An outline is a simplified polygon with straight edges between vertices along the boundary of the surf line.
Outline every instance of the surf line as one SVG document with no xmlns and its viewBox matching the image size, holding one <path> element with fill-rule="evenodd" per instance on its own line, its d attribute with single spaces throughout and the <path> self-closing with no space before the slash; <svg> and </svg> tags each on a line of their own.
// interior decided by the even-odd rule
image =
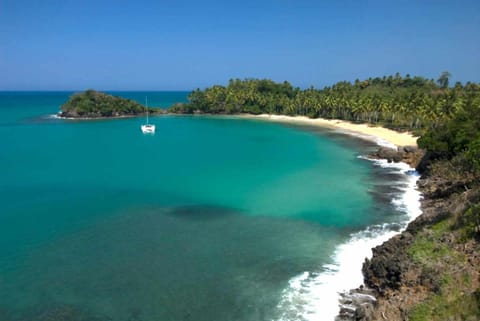
<svg viewBox="0 0 480 321">
<path fill-rule="evenodd" d="M 403 179 L 396 182 L 398 188 L 401 192 L 391 199 L 391 202 L 400 213 L 404 214 L 404 219 L 400 222 L 370 226 L 362 231 L 351 234 L 346 242 L 338 246 L 330 258 L 332 263 L 326 264 L 321 267 L 320 272 L 307 271 L 289 280 L 288 286 L 283 290 L 277 309 L 279 316 L 278 321 L 297 320 L 335 320 L 340 310 L 340 299 L 342 294 L 363 284 L 362 265 L 366 257 L 371 259 L 372 253 L 371 249 L 381 244 L 405 229 L 409 223 L 421 214 L 421 194 L 418 190 L 416 184 L 419 176 L 415 169 L 404 163 L 389 163 L 385 160 L 373 160 L 363 157 L 359 157 L 372 161 L 374 165 L 380 167 L 389 172 L 403 175 Z"/>
</svg>

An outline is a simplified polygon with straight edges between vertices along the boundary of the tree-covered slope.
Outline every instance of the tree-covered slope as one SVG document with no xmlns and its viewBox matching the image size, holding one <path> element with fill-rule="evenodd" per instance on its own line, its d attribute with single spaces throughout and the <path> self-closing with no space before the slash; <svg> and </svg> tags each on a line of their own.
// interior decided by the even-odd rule
<svg viewBox="0 0 480 321">
<path fill-rule="evenodd" d="M 92 90 L 88 90 L 82 93 L 77 93 L 71 96 L 67 102 L 61 106 L 60 116 L 72 118 L 88 118 L 111 117 L 132 116 L 141 114 L 145 112 L 145 107 L 135 101 L 114 96 Z"/>
<path fill-rule="evenodd" d="M 248 79 L 244 80 L 234 79 L 226 86 L 215 85 L 204 90 L 194 90 L 189 97 L 189 103 L 177 105 L 171 112 L 188 113 L 200 112 L 207 113 L 249 113 L 258 114 L 263 113 L 293 115 L 302 115 L 314 118 L 318 117 L 371 123 L 399 129 L 416 130 L 435 127 L 451 118 L 461 109 L 477 104 L 480 97 L 480 85 L 472 83 L 463 84 L 457 83 L 452 87 L 448 87 L 449 74 L 445 72 L 436 81 L 420 77 L 395 75 L 357 80 L 353 82 L 343 81 L 322 89 L 311 88 L 303 90 L 293 86 L 289 82 L 277 83 L 270 80 Z"/>
</svg>

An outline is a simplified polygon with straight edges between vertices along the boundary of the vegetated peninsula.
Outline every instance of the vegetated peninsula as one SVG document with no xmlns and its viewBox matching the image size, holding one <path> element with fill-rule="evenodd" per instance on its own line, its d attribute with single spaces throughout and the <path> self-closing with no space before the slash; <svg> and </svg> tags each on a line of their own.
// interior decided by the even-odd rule
<svg viewBox="0 0 480 321">
<path fill-rule="evenodd" d="M 69 100 L 64 104 L 61 107 L 60 117 L 88 119 L 93 118 L 122 117 L 141 115 L 145 113 L 145 106 L 142 105 L 133 100 L 115 96 L 95 91 L 96 90 L 89 89 L 82 93 L 77 93 L 71 96 Z"/>
<path fill-rule="evenodd" d="M 273 114 L 294 116 L 299 115 L 314 118 L 338 119 L 380 125 L 400 130 L 419 130 L 436 126 L 443 121 L 449 118 L 473 96 L 478 96 L 478 85 L 471 83 L 464 85 L 458 82 L 450 89 L 449 84 L 449 74 L 445 71 L 437 81 L 418 76 L 402 76 L 398 73 L 394 75 L 357 80 L 353 82 L 343 81 L 321 89 L 309 88 L 304 90 L 293 86 L 288 82 L 276 83 L 267 79 L 233 79 L 225 86 L 216 85 L 202 90 L 194 90 L 189 96 L 189 103 L 176 105 L 169 110 L 178 113 L 208 113 L 235 114 L 239 113 L 262 114 Z"/>
<path fill-rule="evenodd" d="M 363 267 L 364 285 L 345 296 L 338 320 L 480 320 L 480 84 L 472 83 L 449 85 L 450 74 L 444 71 L 437 80 L 398 75 L 357 80 L 353 83 L 341 82 L 321 90 L 311 88 L 304 90 L 294 87 L 287 82 L 277 83 L 270 80 L 231 80 L 227 86 L 215 86 L 202 90 L 194 90 L 189 97 L 189 103 L 176 105 L 169 110 L 176 113 L 272 114 L 345 120 L 383 126 L 403 131 L 411 131 L 419 136 L 418 145 L 423 150 L 421 158 L 405 156 L 406 150 L 380 150 L 373 156 L 396 161 L 407 161 L 422 174 L 417 186 L 423 192 L 422 214 L 408 226 L 407 230 L 374 249 L 372 258 L 366 261 Z"/>
</svg>

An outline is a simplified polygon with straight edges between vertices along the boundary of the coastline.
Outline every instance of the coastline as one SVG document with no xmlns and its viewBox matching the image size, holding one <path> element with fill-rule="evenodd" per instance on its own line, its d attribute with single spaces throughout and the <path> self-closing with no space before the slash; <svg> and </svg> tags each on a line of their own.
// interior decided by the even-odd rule
<svg viewBox="0 0 480 321">
<path fill-rule="evenodd" d="M 291 279 L 288 286 L 282 291 L 282 298 L 278 306 L 285 311 L 277 321 L 290 320 L 291 314 L 301 316 L 302 320 L 356 320 L 352 316 L 357 307 L 367 303 L 374 304 L 377 300 L 376 294 L 368 292 L 351 292 L 364 286 L 364 278 L 362 267 L 366 259 L 372 259 L 374 249 L 405 231 L 410 223 L 422 214 L 421 206 L 422 194 L 417 185 L 419 176 L 406 162 L 390 163 L 386 160 L 372 159 L 359 157 L 372 162 L 372 166 L 381 168 L 385 171 L 403 176 L 402 178 L 391 183 L 400 191 L 391 197 L 390 201 L 402 217 L 398 222 L 377 224 L 371 225 L 362 230 L 351 233 L 344 243 L 338 245 L 331 257 L 331 262 L 321 266 L 321 271 L 307 271 Z M 298 302 L 304 302 L 298 307 Z"/>
<path fill-rule="evenodd" d="M 360 124 L 356 124 L 348 121 L 336 119 L 314 118 L 309 118 L 305 116 L 293 116 L 269 114 L 261 114 L 257 115 L 249 114 L 234 114 L 230 115 L 222 114 L 224 116 L 252 119 L 256 119 L 281 123 L 302 125 L 334 129 L 347 134 L 353 135 L 366 140 L 372 141 L 381 146 L 393 148 L 404 147 L 409 146 L 418 147 L 417 142 L 418 137 L 413 136 L 411 132 L 400 132 L 379 126 L 374 126 L 364 123 Z M 65 117 L 58 114 L 51 115 L 52 118 L 67 120 L 85 120 L 108 119 L 116 119 L 142 117 L 145 115 L 125 115 L 102 117 Z M 180 116 L 184 114 L 161 112 L 151 116 L 171 115 Z M 214 114 L 199 114 L 202 115 L 216 115 Z"/>
<path fill-rule="evenodd" d="M 56 114 L 52 114 L 48 116 L 51 118 L 65 120 L 76 120 L 83 121 L 102 120 L 111 119 L 115 120 L 115 119 L 136 118 L 145 117 L 145 114 L 127 115 L 108 116 L 88 117 L 69 117 L 61 116 L 61 112 Z M 159 116 L 167 114 L 165 113 L 157 113 L 153 114 L 150 114 L 150 116 Z"/>
<path fill-rule="evenodd" d="M 400 222 L 389 224 L 372 225 L 361 231 L 352 233 L 346 242 L 339 245 L 331 257 L 332 262 L 321 267 L 324 272 L 312 271 L 307 271 L 291 279 L 288 286 L 282 291 L 282 298 L 278 306 L 287 311 L 278 320 L 289 320 L 289 314 L 299 315 L 306 320 L 315 320 L 319 318 L 327 320 L 353 320 L 352 316 L 359 306 L 366 304 L 372 305 L 378 300 L 377 293 L 362 291 L 358 292 L 354 290 L 365 286 L 362 266 L 366 260 L 371 260 L 374 254 L 374 249 L 388 241 L 402 234 L 408 228 L 409 224 L 422 215 L 422 205 L 423 193 L 419 190 L 417 183 L 420 177 L 412 164 L 403 160 L 399 162 L 392 162 L 382 157 L 374 158 L 363 156 L 365 160 L 371 161 L 373 166 L 382 168 L 386 171 L 394 172 L 403 176 L 401 180 L 392 184 L 396 185 L 401 192 L 390 200 L 404 218 Z M 385 147 L 399 150 L 403 147 L 413 147 L 418 148 L 417 139 L 410 132 L 402 133 L 386 128 L 364 124 L 355 124 L 344 120 L 314 119 L 303 116 L 295 116 L 260 114 L 261 115 L 240 114 L 233 117 L 307 126 L 321 127 L 339 131 L 343 134 L 350 135 L 376 143 L 380 148 Z M 296 307 L 297 302 L 304 302 L 301 307 Z"/>
<path fill-rule="evenodd" d="M 414 137 L 410 132 L 401 133 L 393 130 L 378 126 L 371 126 L 367 124 L 355 124 L 344 120 L 317 118 L 314 119 L 303 116 L 269 115 L 271 114 L 250 115 L 242 114 L 233 116 L 237 117 L 253 119 L 258 119 L 275 122 L 294 124 L 304 125 L 335 129 L 372 141 L 379 143 L 379 145 L 389 145 L 397 147 L 413 146 L 417 147 L 417 141 L 418 137 Z M 381 141 L 389 143 L 387 144 L 382 144 Z"/>
<path fill-rule="evenodd" d="M 306 320 L 324 319 L 342 321 L 404 320 L 414 318 L 442 320 L 460 316 L 473 320 L 480 316 L 479 266 L 480 262 L 478 239 L 464 240 L 467 228 L 461 219 L 472 205 L 478 203 L 480 192 L 478 188 L 468 187 L 468 179 L 446 179 L 436 172 L 420 177 L 413 167 L 418 166 L 420 159 L 401 159 L 397 162 L 379 151 L 365 158 L 377 166 L 403 173 L 409 182 L 402 190 L 402 198 L 390 200 L 407 218 L 396 228 L 391 230 L 387 225 L 369 227 L 365 230 L 351 235 L 348 241 L 340 245 L 332 256 L 333 264 L 323 266 L 324 272 L 319 274 L 308 272 L 291 279 L 285 294 L 287 303 L 306 302 L 299 314 Z M 409 133 L 399 133 L 388 129 L 334 120 L 261 114 L 263 115 L 243 115 L 239 117 L 307 126 L 324 127 L 374 142 L 382 147 L 395 148 L 397 152 L 411 150 L 410 145 L 418 150 L 417 139 Z"/>
</svg>

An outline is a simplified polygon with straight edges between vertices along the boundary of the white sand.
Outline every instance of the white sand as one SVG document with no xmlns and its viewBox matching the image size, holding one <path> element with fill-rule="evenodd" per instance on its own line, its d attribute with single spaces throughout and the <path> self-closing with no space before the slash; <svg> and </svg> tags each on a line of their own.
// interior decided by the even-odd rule
<svg viewBox="0 0 480 321">
<path fill-rule="evenodd" d="M 347 121 L 339 120 L 332 120 L 319 118 L 313 119 L 303 116 L 294 116 L 276 115 L 262 114 L 260 115 L 242 115 L 238 117 L 267 120 L 268 121 L 323 127 L 328 127 L 341 130 L 348 134 L 352 134 L 363 138 L 378 142 L 380 140 L 389 143 L 398 147 L 405 146 L 417 146 L 417 138 L 408 132 L 401 133 L 390 129 L 364 124 L 355 124 Z"/>
</svg>

